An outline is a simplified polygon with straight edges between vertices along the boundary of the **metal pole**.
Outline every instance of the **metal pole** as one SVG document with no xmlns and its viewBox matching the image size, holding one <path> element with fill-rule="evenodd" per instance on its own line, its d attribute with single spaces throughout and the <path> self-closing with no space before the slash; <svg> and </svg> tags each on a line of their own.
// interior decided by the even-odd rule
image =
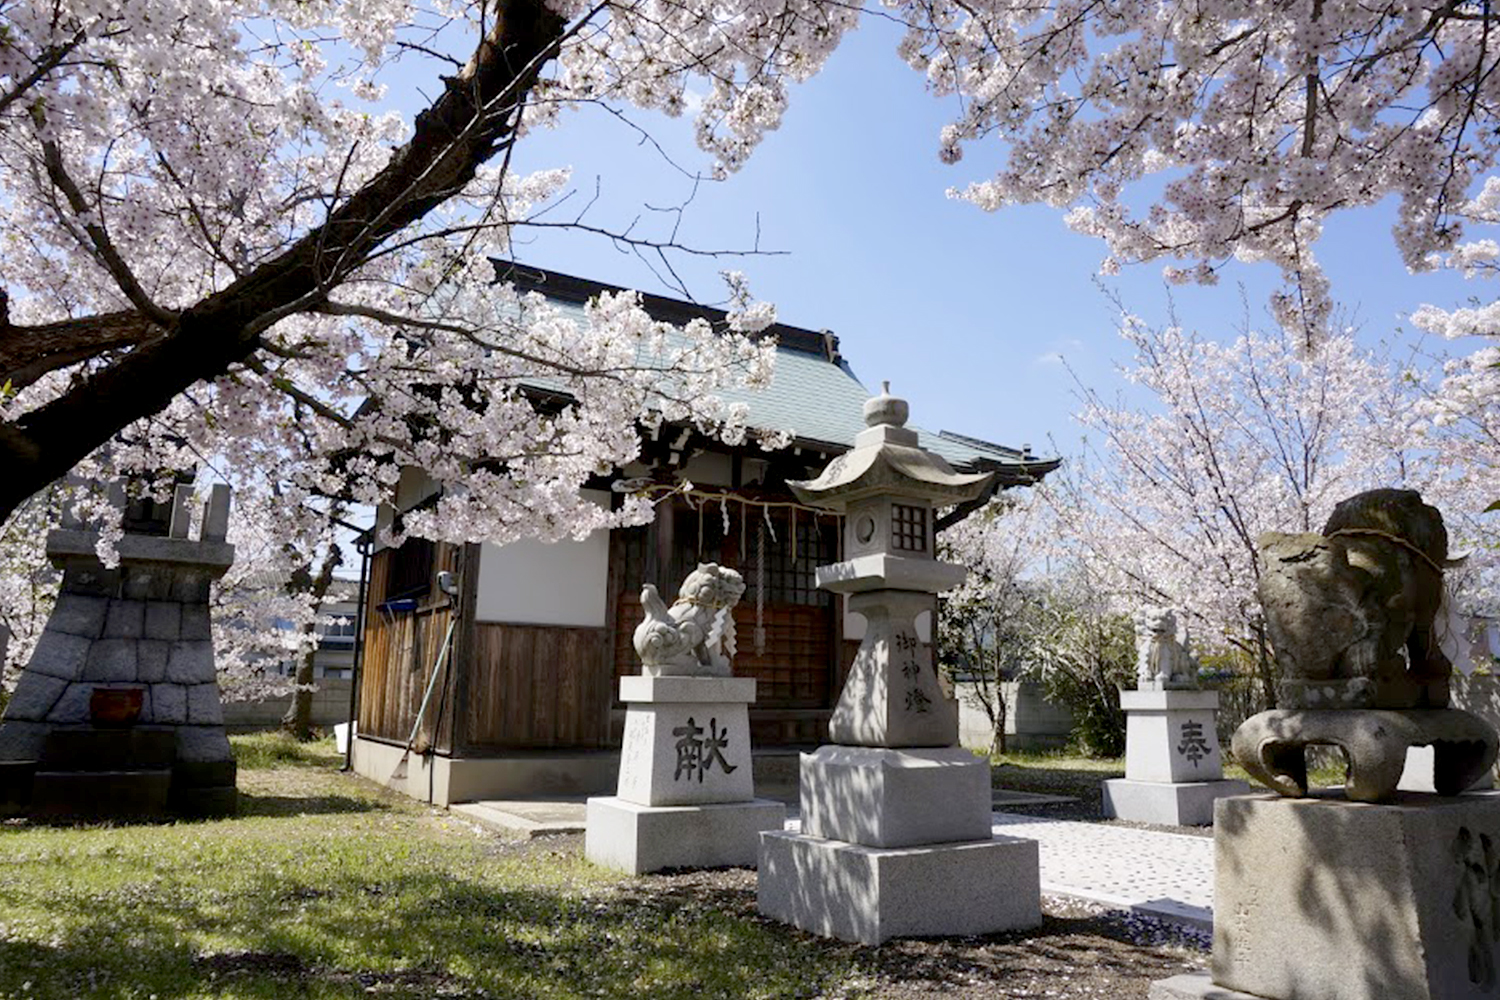
<svg viewBox="0 0 1500 1000">
<path fill-rule="evenodd" d="M 373 537 L 360 536 L 355 543 L 361 555 L 361 565 L 356 616 L 356 642 L 352 670 L 348 717 L 348 735 L 345 760 L 342 771 L 352 770 L 352 758 L 355 735 L 355 727 L 365 634 L 368 573 Z"/>
</svg>

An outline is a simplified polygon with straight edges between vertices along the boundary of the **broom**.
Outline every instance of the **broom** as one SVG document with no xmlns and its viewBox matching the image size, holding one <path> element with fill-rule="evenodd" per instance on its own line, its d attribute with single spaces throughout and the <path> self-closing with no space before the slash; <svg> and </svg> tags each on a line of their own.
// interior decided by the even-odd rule
<svg viewBox="0 0 1500 1000">
<path fill-rule="evenodd" d="M 438 678 L 449 651 L 454 630 L 459 616 L 456 598 L 458 590 L 451 573 L 445 571 L 438 574 L 439 588 L 450 597 L 450 605 L 452 612 L 443 642 L 437 657 L 402 755 L 387 782 L 407 779 L 409 759 Z"/>
</svg>

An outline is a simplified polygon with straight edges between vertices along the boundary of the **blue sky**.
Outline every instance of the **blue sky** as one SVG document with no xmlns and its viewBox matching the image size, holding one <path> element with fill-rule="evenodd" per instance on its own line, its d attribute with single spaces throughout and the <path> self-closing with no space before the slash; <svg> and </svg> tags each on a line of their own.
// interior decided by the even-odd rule
<svg viewBox="0 0 1500 1000">
<path fill-rule="evenodd" d="M 943 166 L 936 157 L 936 136 L 951 106 L 925 92 L 923 78 L 894 57 L 897 34 L 889 25 L 867 20 L 834 56 L 825 72 L 794 92 L 782 129 L 770 135 L 743 171 L 722 183 L 703 182 L 681 217 L 680 240 L 702 248 L 747 248 L 755 245 L 787 255 L 714 260 L 674 258 L 693 295 L 704 302 L 723 299 L 720 268 L 744 270 L 757 296 L 775 302 L 783 322 L 836 332 L 855 371 L 869 387 L 886 378 L 912 403 L 914 423 L 1047 451 L 1049 434 L 1066 455 L 1077 440 L 1071 380 L 1057 359 L 1062 355 L 1086 382 L 1112 396 L 1119 383 L 1114 364 L 1125 356 L 1113 324 L 1113 308 L 1093 283 L 1104 244 L 1068 232 L 1058 210 L 1032 206 L 990 214 L 945 196 L 946 189 L 985 176 L 998 161 L 999 148 L 970 148 L 958 166 Z M 570 218 L 593 199 L 585 222 L 621 230 L 639 216 L 645 233 L 669 232 L 672 216 L 643 207 L 680 205 L 692 192 L 692 184 L 628 127 L 596 108 L 563 114 L 557 129 L 528 136 L 516 148 L 520 170 L 572 166 L 574 194 L 549 219 Z M 1447 305 L 1492 290 L 1448 275 L 1409 275 L 1389 234 L 1391 213 L 1377 209 L 1332 222 L 1319 248 L 1340 302 L 1362 322 L 1366 337 L 1390 336 L 1423 301 Z M 547 231 L 524 236 L 515 256 L 525 262 L 649 291 L 672 294 L 642 261 L 597 237 Z M 1243 315 L 1238 282 L 1247 287 L 1254 322 L 1267 324 L 1263 304 L 1277 277 L 1269 266 L 1232 264 L 1218 288 L 1173 288 L 1179 317 L 1205 334 L 1228 337 Z M 1110 280 L 1133 312 L 1155 320 L 1165 317 L 1168 300 L 1159 265 L 1147 263 Z M 711 161 L 691 144 L 690 123 L 640 115 L 638 120 L 682 167 L 707 173 Z"/>
</svg>

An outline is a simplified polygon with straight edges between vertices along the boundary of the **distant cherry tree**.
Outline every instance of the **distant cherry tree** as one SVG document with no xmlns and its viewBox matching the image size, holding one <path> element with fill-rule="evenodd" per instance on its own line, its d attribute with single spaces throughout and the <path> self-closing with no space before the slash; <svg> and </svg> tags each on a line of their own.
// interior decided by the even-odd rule
<svg viewBox="0 0 1500 1000">
<path fill-rule="evenodd" d="M 1477 441 L 1472 428 L 1433 419 L 1433 373 L 1419 366 L 1402 366 L 1358 345 L 1350 330 L 1331 332 L 1315 355 L 1307 356 L 1286 330 L 1248 331 L 1222 345 L 1174 326 L 1155 327 L 1126 315 L 1120 330 L 1134 357 L 1122 371 L 1139 403 L 1107 398 L 1097 389 L 1081 386 L 1080 421 L 1091 434 L 1087 453 L 1047 480 L 1041 490 L 1052 506 L 1060 531 L 1111 592 L 1129 600 L 1183 609 L 1201 649 L 1236 648 L 1256 665 L 1266 701 L 1274 703 L 1272 657 L 1257 596 L 1257 536 L 1266 531 L 1317 532 L 1338 500 L 1366 489 L 1391 486 L 1417 489 L 1445 513 L 1453 551 L 1474 550 L 1467 567 L 1454 581 L 1469 608 L 1490 599 L 1497 552 L 1496 529 L 1481 516 L 1488 497 L 1500 494 L 1500 478 L 1492 467 L 1455 470 L 1454 457 Z"/>
</svg>

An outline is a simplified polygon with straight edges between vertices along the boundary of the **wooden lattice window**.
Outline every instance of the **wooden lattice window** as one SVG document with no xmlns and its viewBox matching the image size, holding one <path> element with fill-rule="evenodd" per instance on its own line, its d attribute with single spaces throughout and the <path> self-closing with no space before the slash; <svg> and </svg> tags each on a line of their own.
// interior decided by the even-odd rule
<svg viewBox="0 0 1500 1000">
<path fill-rule="evenodd" d="M 925 508 L 906 505 L 892 504 L 892 544 L 896 550 L 926 552 L 927 524 Z"/>
<path fill-rule="evenodd" d="M 425 597 L 430 589 L 435 557 L 434 543 L 429 540 L 416 537 L 408 537 L 400 547 L 391 553 L 386 586 L 382 600 L 391 600 L 407 597 Z"/>
</svg>

